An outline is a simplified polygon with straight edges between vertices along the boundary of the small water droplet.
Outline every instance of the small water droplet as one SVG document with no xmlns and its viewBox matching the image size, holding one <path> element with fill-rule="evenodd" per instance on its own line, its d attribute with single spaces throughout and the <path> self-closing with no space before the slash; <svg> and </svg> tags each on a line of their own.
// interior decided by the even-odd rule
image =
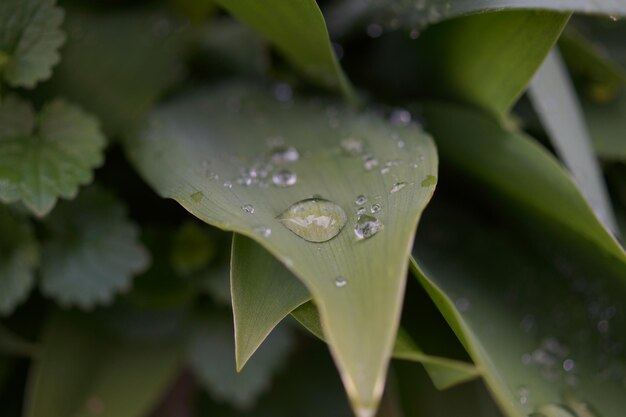
<svg viewBox="0 0 626 417">
<path fill-rule="evenodd" d="M 282 164 L 294 162 L 298 160 L 300 156 L 299 152 L 295 147 L 289 146 L 281 146 L 274 149 L 271 154 L 271 161 L 277 164 Z"/>
<path fill-rule="evenodd" d="M 382 172 L 380 173 L 384 175 L 388 173 L 389 173 L 391 168 L 387 166 L 386 166 L 382 168 L 381 168 L 380 172 Z"/>
<path fill-rule="evenodd" d="M 400 126 L 408 126 L 410 123 L 412 118 L 410 112 L 404 109 L 396 109 L 391 112 L 390 117 L 390 121 L 393 125 Z"/>
<path fill-rule="evenodd" d="M 279 187 L 288 187 L 296 184 L 297 180 L 297 176 L 294 172 L 287 170 L 281 170 L 272 175 L 272 180 L 273 184 Z"/>
<path fill-rule="evenodd" d="M 202 192 L 198 191 L 190 195 L 190 197 L 194 202 L 198 203 L 202 200 L 204 196 Z"/>
<path fill-rule="evenodd" d="M 364 155 L 363 158 L 364 168 L 368 171 L 370 171 L 379 165 L 379 161 L 374 156 L 367 154 L 369 155 Z"/>
<path fill-rule="evenodd" d="M 563 369 L 567 372 L 569 372 L 573 370 L 575 366 L 575 364 L 574 360 L 570 359 L 565 359 L 567 360 L 564 360 L 562 365 Z"/>
<path fill-rule="evenodd" d="M 336 204 L 330 201 L 318 198 L 312 198 L 303 200 L 293 204 L 283 213 L 279 217 L 280 222 L 291 231 L 295 234 L 304 239 L 311 242 L 324 242 L 329 240 L 336 236 L 344 226 L 347 220 L 347 216 L 342 208 Z"/>
<path fill-rule="evenodd" d="M 362 141 L 353 137 L 349 137 L 341 141 L 340 145 L 345 154 L 352 156 L 356 156 L 361 155 L 364 151 L 364 145 Z"/>
<path fill-rule="evenodd" d="M 382 207 L 380 204 L 376 203 L 371 206 L 370 211 L 373 214 L 375 214 L 381 211 Z"/>
<path fill-rule="evenodd" d="M 341 288 L 345 287 L 347 285 L 347 281 L 345 277 L 339 276 L 340 277 L 336 277 L 334 281 L 336 287 Z"/>
<path fill-rule="evenodd" d="M 354 202 L 356 206 L 361 206 L 367 203 L 368 199 L 363 195 L 358 195 Z"/>
<path fill-rule="evenodd" d="M 282 83 L 277 83 L 274 87 L 273 92 L 274 96 L 278 101 L 283 102 L 290 102 L 293 96 L 293 92 L 292 88 L 289 84 L 280 82 Z"/>
<path fill-rule="evenodd" d="M 365 207 L 359 207 L 357 210 L 357 215 L 362 215 L 366 214 L 367 211 Z"/>
<path fill-rule="evenodd" d="M 525 386 L 522 386 L 518 388 L 517 392 L 519 403 L 523 406 L 528 405 L 530 398 L 530 392 L 529 388 Z"/>
<path fill-rule="evenodd" d="M 259 226 L 254 229 L 255 232 L 264 237 L 270 237 L 272 232 L 270 228 L 265 226 Z"/>
<path fill-rule="evenodd" d="M 393 185 L 390 191 L 392 193 L 393 193 L 397 192 L 406 187 L 407 184 L 404 182 L 400 182 L 393 184 Z"/>
<path fill-rule="evenodd" d="M 230 181 L 227 181 L 223 183 L 223 186 L 228 189 L 231 189 L 233 185 L 232 184 Z"/>
<path fill-rule="evenodd" d="M 253 214 L 255 211 L 255 207 L 251 204 L 246 204 L 241 207 L 241 208 L 243 211 L 249 214 Z"/>
<path fill-rule="evenodd" d="M 422 180 L 421 185 L 423 187 L 427 187 L 436 185 L 437 181 L 437 177 L 436 177 L 432 175 L 428 175 Z"/>
<path fill-rule="evenodd" d="M 362 240 L 370 238 L 376 234 L 381 229 L 382 225 L 380 221 L 375 217 L 368 215 L 363 215 L 358 217 L 357 221 L 354 228 L 354 232 L 356 236 L 359 240 Z"/>
<path fill-rule="evenodd" d="M 366 30 L 367 34 L 369 37 L 374 39 L 380 37 L 383 33 L 383 29 L 381 25 L 374 23 L 368 25 Z"/>
</svg>

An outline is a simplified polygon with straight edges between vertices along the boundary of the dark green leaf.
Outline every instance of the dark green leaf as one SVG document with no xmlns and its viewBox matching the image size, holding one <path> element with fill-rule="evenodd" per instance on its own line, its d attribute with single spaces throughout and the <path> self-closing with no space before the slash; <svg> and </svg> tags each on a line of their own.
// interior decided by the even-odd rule
<svg viewBox="0 0 626 417">
<path fill-rule="evenodd" d="M 63 202 L 50 216 L 48 224 L 53 231 L 53 237 L 43 245 L 42 278 L 41 287 L 43 293 L 53 298 L 63 305 L 76 305 L 84 309 L 89 309 L 95 306 L 110 303 L 117 292 L 126 290 L 130 287 L 132 276 L 146 268 L 149 256 L 139 240 L 139 232 L 136 226 L 128 220 L 125 209 L 111 194 L 94 188 L 86 189 L 75 202 Z"/>
<path fill-rule="evenodd" d="M 30 104 L 14 96 L 7 96 L 0 103 L 0 120 L 3 124 L 0 128 L 0 200 L 7 202 L 22 201 L 31 211 L 40 216 L 47 214 L 53 207 L 59 197 L 70 199 L 76 196 L 79 186 L 92 182 L 92 170 L 103 162 L 103 150 L 105 146 L 105 139 L 100 130 L 97 120 L 85 113 L 79 108 L 59 99 L 45 105 L 40 114 L 36 117 Z"/>
<path fill-rule="evenodd" d="M 47 79 L 51 76 L 53 66 L 59 62 L 60 58 L 58 50 L 65 40 L 65 36 L 60 27 L 62 23 L 64 14 L 62 10 L 55 5 L 56 0 L 3 0 L 0 6 L 0 78 L 12 86 L 19 87 L 33 88 L 37 82 Z"/>
</svg>

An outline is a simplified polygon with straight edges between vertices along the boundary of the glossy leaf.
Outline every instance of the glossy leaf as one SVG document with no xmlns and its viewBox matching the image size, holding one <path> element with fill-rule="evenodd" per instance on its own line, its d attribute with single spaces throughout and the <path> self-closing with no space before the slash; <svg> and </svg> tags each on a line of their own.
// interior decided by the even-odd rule
<svg viewBox="0 0 626 417">
<path fill-rule="evenodd" d="M 127 143 L 127 151 L 140 172 L 162 196 L 174 198 L 193 214 L 210 224 L 243 234 L 257 241 L 289 268 L 308 288 L 319 307 L 325 334 L 350 397 L 361 413 L 371 412 L 381 396 L 386 369 L 398 323 L 407 265 L 407 250 L 420 214 L 432 194 L 436 180 L 437 156 L 432 142 L 414 126 L 395 126 L 373 114 L 355 114 L 339 106 L 295 101 L 285 104 L 251 86 L 226 85 L 211 91 L 201 91 L 163 106 L 154 112 L 144 131 Z M 278 217 L 299 201 L 306 207 L 315 194 L 344 210 L 348 221 L 338 235 L 325 242 L 314 243 L 298 236 L 284 225 Z M 357 220 L 355 201 L 360 193 L 369 200 L 365 209 L 377 203 L 383 208 L 376 216 L 383 229 L 369 239 L 359 240 L 354 230 Z M 331 223 L 339 218 L 319 217 L 317 231 L 326 219 Z M 372 231 L 373 223 L 359 229 L 360 234 Z M 342 287 L 335 284 L 338 277 L 345 278 L 348 284 Z M 289 172 L 297 176 L 296 184 L 286 184 L 294 178 Z M 386 163 L 388 167 L 384 175 L 380 170 Z"/>
<path fill-rule="evenodd" d="M 485 381 L 503 412 L 510 417 L 525 417 L 529 414 L 557 409 L 578 410 L 577 416 L 619 417 L 626 404 L 623 394 L 623 379 L 625 360 L 623 349 L 614 345 L 624 330 L 624 268 L 603 257 L 593 257 L 593 251 L 578 252 L 568 249 L 567 239 L 555 239 L 554 229 L 541 227 L 529 238 L 510 225 L 502 224 L 492 215 L 478 215 L 467 202 L 452 201 L 446 204 L 436 204 L 420 230 L 414 253 L 419 266 L 414 264 L 416 275 L 453 328 L 484 375 Z"/>
<path fill-rule="evenodd" d="M 66 37 L 61 29 L 64 15 L 63 10 L 56 6 L 56 0 L 3 0 L 0 7 L 0 79 L 12 86 L 32 88 L 40 81 L 47 79 L 51 76 L 53 66 L 60 61 L 59 49 Z"/>
<path fill-rule="evenodd" d="M 538 214 L 564 227 L 580 237 L 593 243 L 599 249 L 623 262 L 626 258 L 623 249 L 599 221 L 569 175 L 557 161 L 542 146 L 523 134 L 506 131 L 496 121 L 481 113 L 461 106 L 442 104 L 432 104 L 426 106 L 424 114 L 428 121 L 430 130 L 437 138 L 438 148 L 444 158 L 454 167 L 480 183 L 492 192 L 505 197 L 521 208 Z"/>
<path fill-rule="evenodd" d="M 110 194 L 101 190 L 91 188 L 83 192 L 76 201 L 63 203 L 53 212 L 48 221 L 48 226 L 53 230 L 53 237 L 42 246 L 42 277 L 41 288 L 43 293 L 64 305 L 75 305 L 85 309 L 90 309 L 97 305 L 108 304 L 112 301 L 115 294 L 128 289 L 133 275 L 145 269 L 148 263 L 148 254 L 139 241 L 138 229 L 127 217 L 124 207 Z"/>
<path fill-rule="evenodd" d="M 0 200 L 4 202 L 22 201 L 31 211 L 40 216 L 47 214 L 53 207 L 59 197 L 70 199 L 76 196 L 79 187 L 92 181 L 92 170 L 103 162 L 103 150 L 106 143 L 96 119 L 85 113 L 79 108 L 59 99 L 46 104 L 37 117 L 30 104 L 14 96 L 7 96 L 0 103 L 0 119 L 3 123 L 0 129 Z"/>
<path fill-rule="evenodd" d="M 227 320 L 211 319 L 198 322 L 187 352 L 193 370 L 201 383 L 214 399 L 220 402 L 226 401 L 243 410 L 252 408 L 260 395 L 269 390 L 274 373 L 283 368 L 294 343 L 287 328 L 280 327 L 268 339 L 248 365 L 241 372 L 236 371 L 234 354 L 235 348 L 231 325 Z"/>
<path fill-rule="evenodd" d="M 15 308 L 27 298 L 34 283 L 35 270 L 39 262 L 39 248 L 31 226 L 27 219 L 11 211 L 8 207 L 0 205 L 0 315 L 10 315 Z"/>
<path fill-rule="evenodd" d="M 529 90 L 529 95 L 544 127 L 548 132 L 550 139 L 558 154 L 571 173 L 578 186 L 599 219 L 612 234 L 617 234 L 617 225 L 600 167 L 593 150 L 591 140 L 577 96 L 561 57 L 557 50 L 553 50 L 548 56 L 534 77 Z"/>
<path fill-rule="evenodd" d="M 341 90 L 348 99 L 354 100 L 354 93 L 338 62 L 331 44 L 323 16 L 315 0 L 295 0 L 287 2 L 279 0 L 267 0 L 262 3 L 255 0 L 217 0 L 218 4 L 227 10 L 238 19 L 250 26 L 275 45 L 278 50 L 298 68 L 311 78 L 323 85 L 334 89 Z"/>
<path fill-rule="evenodd" d="M 42 352 L 31 368 L 28 388 L 25 417 L 87 417 L 96 415 L 104 417 L 145 417 L 157 403 L 179 370 L 181 362 L 181 347 L 175 342 L 164 342 L 157 344 L 135 344 L 124 342 L 109 334 L 85 316 L 55 314 L 45 326 L 41 342 Z"/>
</svg>

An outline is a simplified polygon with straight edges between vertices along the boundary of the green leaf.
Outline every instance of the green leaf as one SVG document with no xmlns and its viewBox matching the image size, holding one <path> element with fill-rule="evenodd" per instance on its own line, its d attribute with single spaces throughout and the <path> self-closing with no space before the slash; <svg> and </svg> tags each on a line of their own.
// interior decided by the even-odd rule
<svg viewBox="0 0 626 417">
<path fill-rule="evenodd" d="M 43 293 L 65 306 L 76 305 L 83 309 L 90 309 L 97 305 L 109 304 L 117 292 L 126 290 L 130 287 L 132 276 L 146 268 L 149 258 L 148 254 L 140 242 L 138 229 L 127 217 L 125 209 L 111 194 L 91 187 L 84 191 L 75 202 L 63 202 L 51 215 L 47 223 L 54 232 L 52 238 L 45 242 L 42 252 L 43 256 L 41 289 Z"/>
<path fill-rule="evenodd" d="M 598 155 L 605 159 L 626 161 L 626 144 L 624 140 L 624 132 L 626 132 L 626 87 L 619 90 L 615 99 L 607 103 L 595 103 L 589 100 L 583 102 L 584 108 L 584 112 L 594 142 L 594 146 Z"/>
<path fill-rule="evenodd" d="M 34 283 L 34 271 L 39 262 L 39 248 L 31 226 L 27 219 L 19 216 L 5 206 L 0 205 L 0 315 L 10 315 L 16 307 L 26 299 Z"/>
<path fill-rule="evenodd" d="M 563 406 L 579 412 L 566 415 L 619 417 L 626 404 L 623 393 L 624 353 L 614 345 L 626 328 L 623 314 L 624 286 L 624 268 L 603 257 L 594 257 L 592 252 L 568 250 L 567 235 L 558 241 L 549 228 L 539 227 L 531 239 L 513 227 L 511 223 L 502 223 L 497 215 L 485 212 L 478 214 L 466 200 L 453 200 L 443 204 L 435 204 L 422 225 L 414 252 L 417 262 L 414 266 L 416 275 L 453 328 L 484 375 L 485 381 L 503 412 L 510 417 L 525 417 L 532 413 Z"/>
<path fill-rule="evenodd" d="M 231 292 L 233 313 L 235 328 L 235 346 L 237 370 L 240 371 L 246 363 L 274 328 L 280 322 L 296 308 L 311 299 L 309 292 L 303 284 L 296 278 L 275 258 L 254 241 L 243 236 L 235 234 L 233 239 L 231 263 Z"/>
<path fill-rule="evenodd" d="M 151 9 L 141 9 L 109 12 L 101 11 L 91 13 L 68 8 L 67 23 L 68 40 L 63 50 L 63 59 L 51 80 L 42 86 L 48 95 L 60 95 L 78 103 L 101 119 L 105 131 L 112 136 L 120 134 L 136 125 L 145 112 L 149 110 L 166 91 L 179 81 L 184 71 L 183 54 L 187 34 L 182 24 L 163 11 Z"/>
<path fill-rule="evenodd" d="M 21 201 L 38 216 L 44 216 L 52 209 L 59 197 L 70 199 L 75 197 L 78 192 L 78 187 L 92 181 L 92 170 L 103 162 L 103 150 L 105 146 L 105 139 L 100 130 L 97 121 L 77 107 L 59 99 L 45 105 L 40 114 L 36 117 L 30 104 L 16 97 L 8 96 L 0 104 L 0 120 L 7 123 L 0 130 L 0 200 L 7 203 Z"/>
<path fill-rule="evenodd" d="M 48 322 L 44 329 L 41 343 L 42 351 L 40 358 L 33 363 L 30 373 L 24 417 L 87 417 L 96 415 L 102 417 L 145 417 L 158 402 L 180 369 L 181 359 L 181 346 L 176 343 L 136 344 L 122 341 L 109 334 L 85 316 L 62 314 L 55 314 Z"/>
<path fill-rule="evenodd" d="M 284 264 L 308 287 L 320 310 L 324 331 L 350 397 L 363 416 L 375 407 L 381 395 L 387 366 L 399 320 L 410 243 L 420 214 L 432 194 L 436 180 L 437 155 L 431 140 L 414 126 L 394 126 L 374 114 L 355 114 L 340 106 L 295 100 L 285 104 L 249 85 L 226 85 L 209 92 L 201 91 L 166 105 L 155 111 L 143 132 L 127 142 L 127 153 L 144 177 L 162 196 L 175 199 L 189 211 L 207 223 L 243 234 L 257 241 Z M 375 214 L 382 229 L 369 239 L 359 240 L 354 230 L 357 220 L 355 201 L 360 194 L 370 200 L 363 209 L 379 204 L 382 209 Z M 311 224 L 312 234 L 301 237 L 287 227 L 296 224 L 298 215 L 289 207 L 300 202 L 314 217 L 317 209 L 321 217 Z M 329 234 L 343 219 L 339 211 L 344 211 L 347 222 L 338 235 Z M 327 233 L 328 242 L 316 243 L 306 240 L 318 238 L 321 231 Z M 284 186 L 271 186 L 273 173 L 279 185 L 286 185 L 294 180 L 291 174 L 297 175 L 296 185 Z M 291 213 L 291 220 L 279 217 Z M 322 200 L 310 199 L 317 194 Z M 324 229 L 324 219 L 330 221 Z M 373 220 L 368 226 L 377 227 Z"/>
<path fill-rule="evenodd" d="M 549 12 L 521 11 L 484 14 L 457 19 L 434 26 L 424 33 L 418 41 L 422 44 L 420 56 L 428 65 L 425 83 L 435 90 L 437 95 L 478 106 L 500 117 L 507 113 L 516 100 L 520 96 L 559 36 L 568 19 L 568 15 Z"/>
<path fill-rule="evenodd" d="M 290 334 L 285 327 L 280 327 L 268 339 L 245 369 L 238 373 L 235 368 L 234 343 L 231 324 L 227 321 L 213 318 L 198 324 L 189 346 L 188 352 L 189 360 L 193 370 L 202 384 L 212 395 L 216 401 L 228 401 L 238 408 L 244 410 L 252 408 L 260 395 L 269 389 L 273 375 L 286 361 L 293 344 Z"/>
<path fill-rule="evenodd" d="M 529 96 L 544 126 L 557 153 L 571 173 L 580 190 L 599 219 L 611 233 L 617 234 L 617 225 L 604 180 L 600 167 L 593 150 L 591 140 L 577 96 L 561 57 L 557 50 L 553 50 L 548 56 L 534 77 L 529 90 Z"/>
<path fill-rule="evenodd" d="M 506 131 L 496 121 L 481 113 L 461 106 L 434 103 L 426 106 L 424 112 L 430 131 L 437 139 L 438 148 L 442 156 L 450 164 L 494 193 L 505 197 L 522 210 L 531 211 L 569 230 L 579 237 L 593 243 L 599 249 L 625 263 L 626 257 L 622 248 L 597 218 L 569 175 L 557 161 L 540 145 L 524 134 Z"/>
<path fill-rule="evenodd" d="M 259 245 L 252 240 L 236 234 L 233 241 L 231 281 L 235 327 L 235 344 L 237 369 L 240 370 L 274 328 L 290 313 L 308 330 L 320 339 L 324 340 L 322 328 L 317 310 L 306 288 L 295 278 L 291 272 Z M 422 362 L 427 369 L 437 387 L 443 389 L 476 378 L 478 374 L 476 368 L 468 364 L 448 359 L 434 357 L 423 353 L 404 331 L 400 328 L 393 352 L 393 358 Z"/>
<path fill-rule="evenodd" d="M 350 84 L 339 64 L 330 41 L 324 18 L 315 0 L 295 0 L 286 2 L 281 0 L 267 0 L 262 3 L 255 0 L 217 0 L 218 4 L 237 18 L 253 28 L 269 41 L 275 45 L 277 49 L 299 69 L 312 79 L 329 88 L 341 90 L 346 97 L 352 101 L 356 100 Z"/>
<path fill-rule="evenodd" d="M 62 10 L 55 5 L 56 0 L 3 0 L 0 6 L 0 77 L 11 86 L 33 88 L 37 82 L 47 79 L 51 76 L 53 66 L 60 61 L 59 49 L 65 40 L 65 36 L 60 27 L 63 21 L 64 14 Z"/>
</svg>

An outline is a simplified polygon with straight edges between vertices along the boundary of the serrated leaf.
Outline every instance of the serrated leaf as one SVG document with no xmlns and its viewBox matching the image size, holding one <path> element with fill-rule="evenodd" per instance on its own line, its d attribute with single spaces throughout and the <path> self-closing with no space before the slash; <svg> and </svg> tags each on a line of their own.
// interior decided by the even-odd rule
<svg viewBox="0 0 626 417">
<path fill-rule="evenodd" d="M 16 307 L 26 299 L 34 283 L 34 274 L 39 262 L 39 248 L 31 226 L 27 219 L 19 216 L 6 207 L 0 204 L 0 315 L 10 315 Z"/>
<path fill-rule="evenodd" d="M 9 96 L 0 102 L 0 120 L 9 122 L 0 129 L 0 200 L 7 203 L 21 201 L 38 216 L 44 216 L 52 209 L 59 197 L 70 199 L 76 196 L 79 187 L 92 181 L 92 170 L 102 163 L 105 139 L 101 132 L 97 121 L 77 107 L 59 99 L 46 104 L 39 115 L 36 117 L 30 104 L 16 97 Z"/>
<path fill-rule="evenodd" d="M 47 79 L 51 76 L 53 66 L 60 61 L 59 49 L 66 39 L 61 27 L 64 15 L 63 11 L 55 5 L 56 0 L 3 0 L 0 6 L 0 77 L 11 86 L 33 88 L 37 82 Z"/>
<path fill-rule="evenodd" d="M 234 234 L 231 264 L 231 292 L 233 300 L 233 313 L 235 325 L 235 345 L 237 368 L 241 369 L 274 328 L 290 313 L 308 330 L 320 339 L 324 339 L 319 315 L 306 288 L 278 261 L 259 245 L 250 239 Z M 477 377 L 479 372 L 472 365 L 453 360 L 431 356 L 423 353 L 404 330 L 400 329 L 397 336 L 393 352 L 393 358 L 422 362 L 427 369 L 437 387 L 444 389 Z"/>
<path fill-rule="evenodd" d="M 103 417 L 144 417 L 152 410 L 180 370 L 182 346 L 174 340 L 157 344 L 135 344 L 121 340 L 110 334 L 91 319 L 84 315 L 55 313 L 46 323 L 41 341 L 42 355 L 31 366 L 24 417 L 88 417 L 96 415 Z"/>
<path fill-rule="evenodd" d="M 626 262 L 624 250 L 597 218 L 567 172 L 545 148 L 526 135 L 505 130 L 493 119 L 484 114 L 466 107 L 441 103 L 432 103 L 425 106 L 424 115 L 428 121 L 429 129 L 437 139 L 438 149 L 450 164 L 497 195 L 503 196 L 517 206 L 534 213 L 569 230 L 577 236 L 592 243 L 595 247 L 622 262 Z"/>
<path fill-rule="evenodd" d="M 146 268 L 149 258 L 147 252 L 140 242 L 138 229 L 127 217 L 124 207 L 110 194 L 102 190 L 91 188 L 84 191 L 75 202 L 62 202 L 46 222 L 53 231 L 53 237 L 45 242 L 42 249 L 41 288 L 43 293 L 65 306 L 74 305 L 84 309 L 90 309 L 96 306 L 110 303 L 116 293 L 126 290 L 130 287 L 132 276 Z"/>
<path fill-rule="evenodd" d="M 623 377 L 626 361 L 623 350 L 614 345 L 624 331 L 624 267 L 586 247 L 583 251 L 572 250 L 567 234 L 561 236 L 552 228 L 536 223 L 536 233 L 529 235 L 511 225 L 511 219 L 504 223 L 496 216 L 478 211 L 464 200 L 453 200 L 443 204 L 434 204 L 432 215 L 425 217 L 414 252 L 418 264 L 415 268 L 416 275 L 453 328 L 478 366 L 484 370 L 485 381 L 503 412 L 510 417 L 525 417 L 534 412 L 541 412 L 548 407 L 577 410 L 575 415 L 618 417 L 626 405 L 623 389 Z M 465 300 L 459 309 L 458 299 Z"/>
<path fill-rule="evenodd" d="M 437 156 L 432 142 L 414 126 L 395 126 L 375 115 L 352 113 L 340 106 L 295 100 L 285 105 L 251 85 L 226 85 L 179 99 L 156 110 L 142 133 L 127 142 L 127 153 L 149 183 L 164 197 L 174 198 L 189 211 L 208 223 L 243 234 L 255 240 L 280 259 L 308 287 L 319 308 L 325 333 L 350 397 L 361 413 L 371 412 L 379 400 L 399 318 L 407 264 L 407 250 L 420 214 L 432 194 L 436 180 Z M 277 218 L 294 204 L 308 199 L 317 194 L 345 211 L 347 223 L 338 235 L 323 243 L 310 242 L 291 231 Z M 368 206 L 379 202 L 383 209 L 376 215 L 383 228 L 373 237 L 359 241 L 354 231 L 357 218 L 355 200 L 360 193 L 370 199 Z M 273 186 L 267 163 L 274 166 L 271 174 L 278 174 L 277 184 L 284 185 L 285 168 L 297 174 L 296 184 L 287 187 Z M 347 155 L 339 143 L 347 139 L 353 151 L 361 146 L 368 155 Z M 338 289 L 337 277 L 346 277 L 347 285 Z M 387 176 L 379 170 L 386 164 L 389 172 Z M 275 147 L 281 140 L 286 148 Z M 249 169 L 256 171 L 252 179 Z"/>
<path fill-rule="evenodd" d="M 51 80 L 42 87 L 48 95 L 61 95 L 79 104 L 99 117 L 107 134 L 114 136 L 134 127 L 163 94 L 181 79 L 184 71 L 183 54 L 188 33 L 181 22 L 161 10 L 141 7 L 132 10 L 87 12 L 83 10 L 77 10 L 68 5 L 66 26 L 69 39 L 63 49 L 63 59 Z"/>
<path fill-rule="evenodd" d="M 590 135 L 584 120 L 584 116 L 577 96 L 564 63 L 558 50 L 554 49 L 548 56 L 533 78 L 529 91 L 529 96 L 557 153 L 571 173 L 580 190 L 585 197 L 599 219 L 611 233 L 618 235 L 617 224 L 600 167 L 593 150 Z"/>
<path fill-rule="evenodd" d="M 350 100 L 354 100 L 354 93 L 350 84 L 339 64 L 330 41 L 324 18 L 315 0 L 296 0 L 287 2 L 280 0 L 267 0 L 262 3 L 255 0 L 217 0 L 218 4 L 237 18 L 250 26 L 275 45 L 278 50 L 297 67 L 311 78 L 327 87 L 339 90 Z"/>
<path fill-rule="evenodd" d="M 293 344 L 290 334 L 285 327 L 280 327 L 268 338 L 267 343 L 260 348 L 258 353 L 245 369 L 237 373 L 235 367 L 234 349 L 235 349 L 230 321 L 214 318 L 198 322 L 191 340 L 188 351 L 189 360 L 193 370 L 205 389 L 209 391 L 214 399 L 221 402 L 226 401 L 243 410 L 251 408 L 262 393 L 269 389 L 273 375 L 279 368 L 284 367 Z"/>
</svg>

